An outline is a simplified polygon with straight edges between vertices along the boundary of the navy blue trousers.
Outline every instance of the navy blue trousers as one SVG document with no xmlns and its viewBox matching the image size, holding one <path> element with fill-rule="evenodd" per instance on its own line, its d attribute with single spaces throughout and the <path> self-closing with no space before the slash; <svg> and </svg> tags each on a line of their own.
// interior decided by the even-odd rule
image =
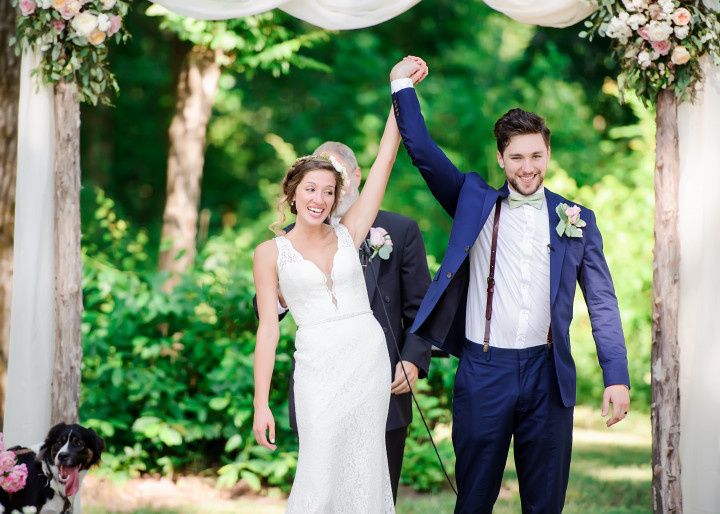
<svg viewBox="0 0 720 514">
<path fill-rule="evenodd" d="M 499 493 L 511 439 L 513 437 L 515 462 L 519 483 L 522 510 L 524 514 L 554 514 L 562 512 L 568 480 L 572 445 L 573 407 L 565 407 L 560 397 L 552 351 L 545 345 L 519 350 L 492 348 L 485 354 L 481 345 L 467 341 L 457 371 L 454 388 L 452 437 L 456 456 L 456 476 L 458 487 L 458 497 L 455 509 L 456 514 L 490 514 Z"/>
</svg>

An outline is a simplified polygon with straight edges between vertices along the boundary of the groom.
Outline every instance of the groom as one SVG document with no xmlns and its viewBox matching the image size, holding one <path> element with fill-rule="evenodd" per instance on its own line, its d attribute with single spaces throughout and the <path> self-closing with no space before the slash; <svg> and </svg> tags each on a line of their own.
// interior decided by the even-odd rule
<svg viewBox="0 0 720 514">
<path fill-rule="evenodd" d="M 408 153 L 441 206 L 454 219 L 448 249 L 410 330 L 460 358 L 454 389 L 453 410 L 453 444 L 455 449 L 458 492 L 455 513 L 491 513 L 498 495 L 510 443 L 512 437 L 523 513 L 561 513 L 569 476 L 576 383 L 575 368 L 570 349 L 569 332 L 576 286 L 579 282 L 587 304 L 604 381 L 603 417 L 612 403 L 613 410 L 608 427 L 623 419 L 629 407 L 629 378 L 625 345 L 614 288 L 602 249 L 602 239 L 593 213 L 542 187 L 550 155 L 550 132 L 541 117 L 517 108 L 507 112 L 495 125 L 498 164 L 505 170 L 507 181 L 498 191 L 490 186 L 476 173 L 461 173 L 437 146 L 427 131 L 410 77 L 413 58 L 406 58 L 395 66 L 390 74 L 395 115 Z"/>
</svg>

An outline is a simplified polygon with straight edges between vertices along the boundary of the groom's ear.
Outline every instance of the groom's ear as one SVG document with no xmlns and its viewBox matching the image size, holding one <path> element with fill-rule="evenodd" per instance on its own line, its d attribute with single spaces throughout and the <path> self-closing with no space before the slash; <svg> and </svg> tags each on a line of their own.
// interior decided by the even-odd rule
<svg viewBox="0 0 720 514">
<path fill-rule="evenodd" d="M 504 168 L 504 161 L 501 153 L 499 152 L 501 151 L 497 151 L 497 161 L 500 168 Z"/>
</svg>

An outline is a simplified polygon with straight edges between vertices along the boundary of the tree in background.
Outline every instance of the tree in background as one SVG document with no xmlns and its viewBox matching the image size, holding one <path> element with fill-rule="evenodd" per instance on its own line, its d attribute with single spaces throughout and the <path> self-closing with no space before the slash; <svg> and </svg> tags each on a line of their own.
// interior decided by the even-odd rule
<svg viewBox="0 0 720 514">
<path fill-rule="evenodd" d="M 171 272 L 171 276 L 166 285 L 170 290 L 178 281 L 177 274 L 187 270 L 195 259 L 199 207 L 207 128 L 215 101 L 223 67 L 251 75 L 256 70 L 269 70 L 275 76 L 288 72 L 291 66 L 322 68 L 320 63 L 299 55 L 300 50 L 328 37 L 324 31 L 314 30 L 309 32 L 297 31 L 284 25 L 281 18 L 272 13 L 225 21 L 203 21 L 182 17 L 155 6 L 147 10 L 149 15 L 160 15 L 164 17 L 161 27 L 176 34 L 180 40 L 191 44 L 183 62 L 178 78 L 175 111 L 169 130 L 169 145 L 167 167 L 167 194 L 163 218 L 159 264 L 161 270 Z"/>
<path fill-rule="evenodd" d="M 14 224 L 18 109 L 20 60 L 8 42 L 15 33 L 16 10 L 9 1 L 0 2 L 0 431 L 2 427 L 10 333 L 10 314 L 12 290 L 13 238 Z"/>
</svg>

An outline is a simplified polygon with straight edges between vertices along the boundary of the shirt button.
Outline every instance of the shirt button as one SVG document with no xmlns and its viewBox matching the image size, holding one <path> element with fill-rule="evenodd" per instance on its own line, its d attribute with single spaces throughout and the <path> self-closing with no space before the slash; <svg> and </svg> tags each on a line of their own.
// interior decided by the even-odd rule
<svg viewBox="0 0 720 514">
<path fill-rule="evenodd" d="M 446 275 L 447 278 L 450 279 L 452 278 L 452 272 L 448 272 Z"/>
<path fill-rule="evenodd" d="M 390 303 L 390 297 L 386 295 L 384 298 L 386 303 Z"/>
</svg>

